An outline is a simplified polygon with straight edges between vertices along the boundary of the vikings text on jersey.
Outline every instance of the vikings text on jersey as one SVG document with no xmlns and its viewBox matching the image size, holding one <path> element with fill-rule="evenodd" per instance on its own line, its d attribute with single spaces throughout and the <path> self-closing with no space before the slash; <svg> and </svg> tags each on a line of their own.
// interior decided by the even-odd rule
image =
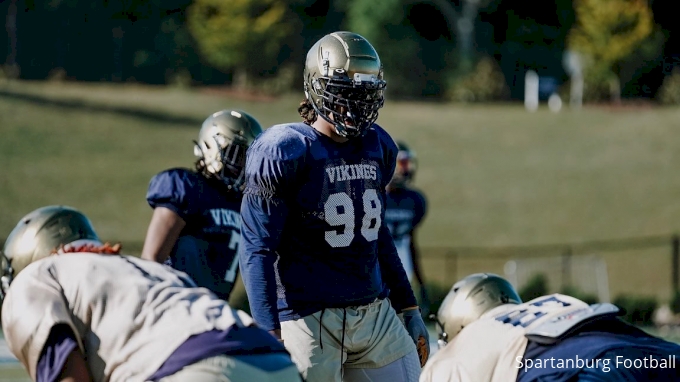
<svg viewBox="0 0 680 382">
<path fill-rule="evenodd" d="M 323 309 L 367 304 L 378 298 L 390 296 L 397 313 L 404 307 L 416 305 L 415 299 L 384 220 L 385 186 L 392 176 L 397 149 L 393 141 L 383 129 L 376 125 L 363 137 L 338 144 L 304 123 L 276 125 L 268 129 L 251 145 L 247 155 L 246 186 L 241 210 L 243 243 L 240 254 L 241 268 L 254 318 L 264 329 L 278 329 L 280 321 L 295 320 Z"/>
</svg>

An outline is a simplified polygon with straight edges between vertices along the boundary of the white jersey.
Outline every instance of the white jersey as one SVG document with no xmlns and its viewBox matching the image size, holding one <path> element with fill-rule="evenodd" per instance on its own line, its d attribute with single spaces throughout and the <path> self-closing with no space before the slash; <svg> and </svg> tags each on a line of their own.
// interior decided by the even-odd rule
<svg viewBox="0 0 680 382">
<path fill-rule="evenodd" d="M 428 362 L 424 368 L 419 382 L 496 382 L 516 380 L 521 364 L 528 341 L 526 337 L 527 332 L 557 317 L 587 308 L 589 305 L 575 298 L 559 294 L 540 297 L 519 305 L 510 304 L 500 306 L 487 312 L 479 319 L 467 326 L 445 347 L 437 352 Z"/>
<path fill-rule="evenodd" d="M 409 278 L 409 282 L 413 282 L 413 279 L 415 275 L 414 266 L 412 258 L 411 247 L 411 238 L 409 234 L 400 238 L 394 240 L 394 242 L 397 252 L 405 271 L 408 278 Z"/>
<path fill-rule="evenodd" d="M 248 326 L 253 322 L 247 314 L 233 310 L 205 288 L 196 288 L 194 282 L 185 274 L 164 265 L 127 256 L 84 253 L 70 253 L 45 258 L 26 267 L 12 283 L 2 308 L 2 324 L 6 340 L 11 350 L 35 380 L 38 360 L 52 327 L 58 324 L 68 324 L 73 331 L 95 381 L 143 381 L 157 371 L 174 350 L 190 336 L 214 329 L 225 330 L 233 325 Z"/>
</svg>

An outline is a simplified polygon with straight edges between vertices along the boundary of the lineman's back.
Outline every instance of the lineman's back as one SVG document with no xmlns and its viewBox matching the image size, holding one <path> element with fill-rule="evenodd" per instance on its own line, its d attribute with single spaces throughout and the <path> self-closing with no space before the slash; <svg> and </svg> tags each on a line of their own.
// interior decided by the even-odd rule
<svg viewBox="0 0 680 382">
<path fill-rule="evenodd" d="M 36 364 L 52 327 L 58 324 L 65 324 L 71 327 L 85 356 L 94 380 L 130 381 L 146 379 L 156 371 L 176 348 L 192 335 L 215 329 L 225 330 L 233 325 L 247 326 L 253 321 L 242 312 L 238 313 L 205 289 L 196 287 L 188 276 L 163 265 L 126 256 L 83 253 L 70 253 L 46 258 L 31 264 L 22 271 L 14 281 L 3 304 L 3 330 L 10 348 L 24 365 L 34 380 L 36 376 Z"/>
</svg>

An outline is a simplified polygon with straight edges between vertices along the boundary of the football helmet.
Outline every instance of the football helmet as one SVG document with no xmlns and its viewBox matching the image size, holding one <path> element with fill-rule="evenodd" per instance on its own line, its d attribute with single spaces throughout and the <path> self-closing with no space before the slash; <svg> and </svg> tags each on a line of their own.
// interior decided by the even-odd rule
<svg viewBox="0 0 680 382">
<path fill-rule="evenodd" d="M 397 141 L 398 150 L 396 165 L 394 174 L 390 182 L 389 187 L 394 188 L 404 187 L 413 181 L 417 168 L 417 161 L 415 153 L 402 141 Z"/>
<path fill-rule="evenodd" d="M 455 283 L 441 305 L 436 316 L 437 329 L 439 336 L 438 344 L 442 348 L 465 327 L 479 318 L 486 312 L 498 306 L 506 304 L 522 304 L 521 299 L 513 286 L 505 279 L 497 275 L 488 273 L 478 273 L 470 275 Z"/>
<path fill-rule="evenodd" d="M 370 43 L 360 35 L 349 32 L 335 32 L 325 36 L 315 43 L 307 54 L 303 76 L 305 96 L 314 109 L 317 115 L 333 125 L 340 136 L 350 138 L 362 136 L 378 117 L 378 110 L 383 106 L 386 83 L 383 79 L 382 64 L 376 51 Z"/>
<path fill-rule="evenodd" d="M 206 177 L 219 179 L 231 189 L 240 190 L 244 183 L 244 173 L 246 154 L 248 147 L 263 130 L 256 119 L 243 111 L 231 110 L 222 110 L 211 115 L 204 121 L 199 132 L 198 140 L 194 142 L 194 153 L 198 158 L 198 169 Z"/>
<path fill-rule="evenodd" d="M 0 254 L 0 297 L 4 297 L 14 277 L 22 270 L 31 263 L 46 257 L 57 251 L 63 246 L 89 242 L 102 245 L 88 218 L 76 209 L 65 206 L 47 206 L 35 210 L 23 217 L 9 235 Z"/>
</svg>

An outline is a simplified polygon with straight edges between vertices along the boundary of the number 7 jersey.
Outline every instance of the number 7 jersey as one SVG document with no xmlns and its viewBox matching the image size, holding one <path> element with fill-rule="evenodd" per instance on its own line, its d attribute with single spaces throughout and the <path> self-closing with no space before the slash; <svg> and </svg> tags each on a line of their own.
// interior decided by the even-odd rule
<svg viewBox="0 0 680 382">
<path fill-rule="evenodd" d="M 275 254 L 277 261 L 275 265 L 279 316 L 281 320 L 296 319 L 328 307 L 341 307 L 365 304 L 388 293 L 385 284 L 390 286 L 407 281 L 384 221 L 386 183 L 390 180 L 394 170 L 397 148 L 390 136 L 376 124 L 364 137 L 337 143 L 303 123 L 272 126 L 252 144 L 248 154 L 247 177 L 242 208 L 243 226 L 243 248 L 248 259 L 254 255 Z M 396 281 L 392 284 L 383 273 L 394 270 Z M 258 211 L 263 204 L 270 207 L 270 211 Z"/>
<path fill-rule="evenodd" d="M 177 240 L 166 263 L 176 269 L 187 273 L 199 286 L 208 288 L 224 300 L 228 300 L 236 279 L 238 268 L 238 259 L 237 252 L 240 239 L 240 209 L 241 195 L 231 191 L 218 180 L 208 179 L 193 171 L 180 168 L 175 168 L 161 172 L 152 178 L 147 193 L 147 201 L 152 208 L 163 207 L 170 209 L 183 219 L 186 223 Z"/>
</svg>

